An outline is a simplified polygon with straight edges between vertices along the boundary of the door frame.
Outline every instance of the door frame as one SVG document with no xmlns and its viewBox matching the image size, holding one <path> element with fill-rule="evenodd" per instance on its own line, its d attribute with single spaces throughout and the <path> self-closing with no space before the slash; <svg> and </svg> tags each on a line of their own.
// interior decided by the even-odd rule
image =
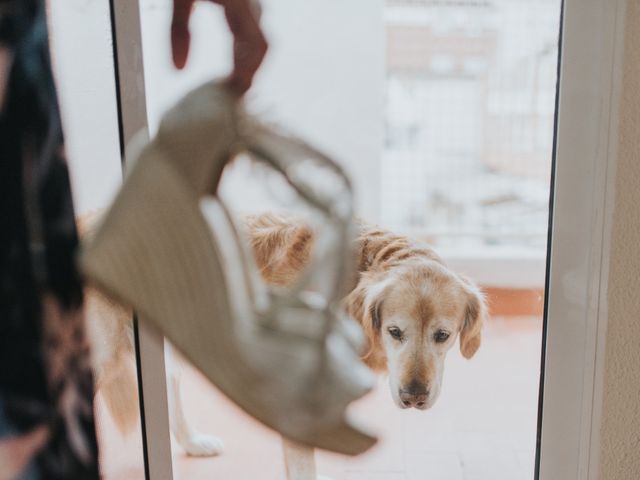
<svg viewBox="0 0 640 480">
<path fill-rule="evenodd" d="M 173 476 L 165 366 L 164 345 L 164 337 L 146 322 L 139 322 L 135 315 L 133 321 L 138 383 L 142 440 L 145 472 L 145 480 L 172 480 Z M 124 171 L 127 146 L 133 137 L 142 131 L 148 136 L 148 126 L 142 42 L 140 0 L 109 0 L 118 119 L 121 158 Z"/>
<path fill-rule="evenodd" d="M 626 0 L 564 0 L 562 6 L 558 88 L 550 219 L 540 392 L 536 478 L 542 480 L 596 480 L 598 475 L 600 438 L 599 433 L 602 408 L 605 338 L 607 323 L 607 286 L 616 153 L 617 123 Z M 137 328 L 137 351 L 146 478 L 153 480 L 173 479 L 162 337 L 142 323 Z M 124 158 L 126 144 L 133 134 L 147 126 L 139 0 L 120 2 L 110 0 L 121 146 Z"/>
<path fill-rule="evenodd" d="M 600 422 L 602 411 L 605 342 L 607 323 L 607 294 L 612 211 L 618 128 L 617 123 L 621 81 L 624 27 L 625 0 L 564 0 L 563 4 L 559 66 L 559 84 L 557 100 L 549 244 L 547 263 L 547 287 L 540 399 L 536 477 L 542 480 L 596 480 L 599 472 Z"/>
</svg>

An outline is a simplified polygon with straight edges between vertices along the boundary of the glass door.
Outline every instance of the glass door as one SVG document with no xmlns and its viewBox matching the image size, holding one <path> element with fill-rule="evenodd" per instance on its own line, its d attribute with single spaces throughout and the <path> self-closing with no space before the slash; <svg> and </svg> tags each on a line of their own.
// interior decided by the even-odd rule
<svg viewBox="0 0 640 480">
<path fill-rule="evenodd" d="M 553 164 L 556 123 L 561 11 L 572 12 L 570 41 L 577 37 L 579 19 L 592 21 L 598 38 L 606 40 L 611 12 L 596 26 L 594 18 L 576 13 L 574 2 L 545 1 L 452 1 L 358 0 L 339 2 L 264 0 L 262 22 L 270 44 L 270 52 L 247 99 L 251 109 L 294 130 L 337 157 L 354 179 L 359 217 L 412 241 L 430 245 L 455 275 L 463 275 L 482 289 L 489 307 L 479 350 L 469 361 L 455 348 L 448 353 L 441 395 L 428 411 L 398 408 L 388 384 L 395 372 L 382 375 L 375 391 L 352 407 L 355 414 L 376 427 L 382 441 L 367 454 L 351 459 L 317 451 L 318 473 L 344 479 L 481 479 L 560 478 L 548 446 L 558 442 L 554 422 L 570 403 L 561 393 L 539 409 L 538 399 L 553 398 L 562 379 L 571 378 L 571 371 L 560 367 L 561 343 L 571 331 L 552 295 L 562 286 L 562 252 L 570 235 L 556 224 L 551 234 L 549 203 L 553 173 L 576 167 L 568 153 Z M 283 478 L 280 438 L 246 416 L 189 366 L 184 366 L 179 394 L 195 443 L 212 434 L 225 440 L 225 452 L 215 456 L 191 443 L 167 434 L 164 368 L 148 370 L 156 376 L 149 388 L 161 395 L 156 413 L 163 436 L 147 437 L 147 452 L 166 452 L 148 463 L 153 478 L 183 478 Z M 207 2 L 196 3 L 191 21 L 192 49 L 186 70 L 176 73 L 171 63 L 169 37 L 172 3 L 167 0 L 139 0 L 140 34 L 144 67 L 149 131 L 152 136 L 164 111 L 192 87 L 229 71 L 231 43 L 220 8 Z M 261 183 L 245 161 L 238 161 L 225 174 L 221 193 L 237 213 L 260 213 L 275 207 L 250 193 Z M 574 64 L 564 78 L 567 103 L 580 77 Z M 551 295 L 549 329 L 559 334 L 545 348 L 545 305 Z M 541 377 L 540 353 L 562 371 L 563 377 L 548 371 Z M 572 213 L 565 194 L 555 196 L 560 216 Z M 588 351 L 578 344 L 566 354 L 576 361 Z M 162 358 L 161 342 L 152 338 L 151 358 Z M 560 122 L 557 153 L 569 148 Z M 592 324 L 580 324 L 586 339 L 594 339 Z M 567 130 L 571 119 L 581 125 L 574 111 L 564 116 Z M 554 266 L 548 258 L 550 237 L 554 239 Z M 598 177 L 588 170 L 580 186 Z M 570 43 L 577 58 L 587 52 Z M 557 176 L 553 185 L 557 187 L 569 177 Z M 581 441 L 573 436 L 571 446 Z"/>
<path fill-rule="evenodd" d="M 370 452 L 354 460 L 320 452 L 316 455 L 319 473 L 339 478 L 406 478 L 497 479 L 532 478 L 535 467 L 548 219 L 560 17 L 560 0 L 505 2 L 412 2 L 399 0 L 336 2 L 292 2 L 264 0 L 262 21 L 271 48 L 247 100 L 252 110 L 291 128 L 336 156 L 352 175 L 357 194 L 358 216 L 414 241 L 428 243 L 455 273 L 468 276 L 485 291 L 490 313 L 483 332 L 482 346 L 472 360 L 466 360 L 455 348 L 448 354 L 441 396 L 429 411 L 399 409 L 393 401 L 384 375 L 377 390 L 354 407 L 354 412 L 375 425 L 383 441 Z M 191 425 L 197 432 L 221 437 L 226 443 L 223 455 L 195 460 L 173 437 L 174 478 L 280 478 L 284 475 L 279 438 L 244 415 L 190 368 L 185 368 L 180 394 Z M 163 112 L 191 87 L 230 70 L 230 40 L 220 8 L 206 2 L 196 3 L 192 17 L 192 50 L 186 70 L 178 73 L 172 66 L 169 45 L 171 1 L 141 0 L 140 6 L 150 132 L 154 131 Z M 272 209 L 247 186 L 256 179 L 241 161 L 228 169 L 221 192 L 236 211 L 254 213 Z"/>
</svg>

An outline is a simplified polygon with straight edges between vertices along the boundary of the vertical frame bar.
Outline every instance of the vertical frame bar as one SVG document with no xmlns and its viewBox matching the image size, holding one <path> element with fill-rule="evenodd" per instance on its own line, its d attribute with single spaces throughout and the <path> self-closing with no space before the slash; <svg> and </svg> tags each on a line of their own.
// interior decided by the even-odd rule
<svg viewBox="0 0 640 480">
<path fill-rule="evenodd" d="M 555 153 L 553 216 L 547 278 L 548 288 L 545 324 L 545 350 L 543 354 L 543 373 L 540 410 L 538 479 L 543 480 L 584 480 L 597 478 L 597 459 L 602 383 L 607 288 L 612 186 L 616 159 L 617 122 L 623 45 L 625 0 L 564 0 Z"/>
<path fill-rule="evenodd" d="M 134 329 L 144 455 L 145 475 L 148 480 L 173 480 L 164 353 L 164 339 L 160 333 L 134 318 Z M 147 130 L 147 116 L 139 0 L 120 1 L 110 0 L 114 67 L 116 78 L 116 92 L 120 138 L 120 148 L 123 164 L 126 154 L 126 146 L 137 132 Z"/>
</svg>

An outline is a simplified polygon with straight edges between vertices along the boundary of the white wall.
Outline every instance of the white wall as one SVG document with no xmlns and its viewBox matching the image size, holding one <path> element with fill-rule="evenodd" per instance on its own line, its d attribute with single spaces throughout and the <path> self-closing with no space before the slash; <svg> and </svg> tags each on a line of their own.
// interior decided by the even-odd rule
<svg viewBox="0 0 640 480">
<path fill-rule="evenodd" d="M 640 215 L 637 208 L 640 202 L 640 4 L 636 1 L 628 1 L 625 19 L 625 45 L 624 49 L 622 95 L 619 121 L 618 160 L 616 168 L 615 193 L 608 290 L 608 319 L 607 326 L 603 407 L 601 429 L 600 480 L 624 480 L 640 478 L 640 313 L 640 256 L 637 249 L 640 244 Z"/>
<path fill-rule="evenodd" d="M 374 220 L 378 218 L 379 165 L 383 135 L 384 70 L 383 0 L 338 0 L 294 2 L 286 0 L 263 0 L 263 22 L 271 48 L 249 97 L 253 109 L 303 135 L 345 164 L 355 181 L 359 214 Z M 77 211 L 81 213 L 107 205 L 121 181 L 108 0 L 66 0 L 49 3 L 54 65 L 62 109 L 66 141 Z M 206 2 L 197 3 L 192 20 L 192 50 L 186 70 L 177 73 L 170 61 L 169 31 L 171 7 L 170 0 L 141 0 L 144 54 L 149 122 L 153 133 L 163 112 L 191 87 L 229 71 L 231 63 L 230 40 L 220 7 Z M 227 183 L 227 195 L 246 209 L 255 207 L 246 194 L 246 172 L 241 171 Z"/>
<path fill-rule="evenodd" d="M 378 218 L 379 165 L 383 139 L 384 89 L 384 40 L 382 0 L 309 0 L 302 2 L 283 0 L 264 0 L 262 22 L 270 44 L 268 55 L 248 96 L 249 103 L 253 110 L 302 135 L 340 160 L 354 177 L 359 214 L 374 220 Z M 219 7 L 203 2 L 197 5 L 192 20 L 192 49 L 186 71 L 177 73 L 172 66 L 169 48 L 170 2 L 163 0 L 142 0 L 143 39 L 150 127 L 154 130 L 162 113 L 191 87 L 230 70 L 230 39 Z M 238 169 L 226 180 L 225 197 L 245 210 L 259 209 L 259 196 L 252 196 L 246 169 Z"/>
</svg>

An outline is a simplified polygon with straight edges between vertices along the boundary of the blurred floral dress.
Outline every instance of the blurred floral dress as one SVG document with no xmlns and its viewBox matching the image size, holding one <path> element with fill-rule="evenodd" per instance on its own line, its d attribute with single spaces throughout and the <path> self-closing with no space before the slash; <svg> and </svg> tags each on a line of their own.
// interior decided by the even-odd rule
<svg viewBox="0 0 640 480">
<path fill-rule="evenodd" d="M 88 346 L 84 330 L 81 280 L 74 266 L 74 254 L 78 244 L 58 107 L 50 63 L 44 6 L 41 0 L 0 0 L 0 46 L 11 58 L 0 115 L 0 479 L 18 478 L 32 480 L 81 479 L 98 479 L 97 448 L 93 417 L 93 390 Z"/>
</svg>

